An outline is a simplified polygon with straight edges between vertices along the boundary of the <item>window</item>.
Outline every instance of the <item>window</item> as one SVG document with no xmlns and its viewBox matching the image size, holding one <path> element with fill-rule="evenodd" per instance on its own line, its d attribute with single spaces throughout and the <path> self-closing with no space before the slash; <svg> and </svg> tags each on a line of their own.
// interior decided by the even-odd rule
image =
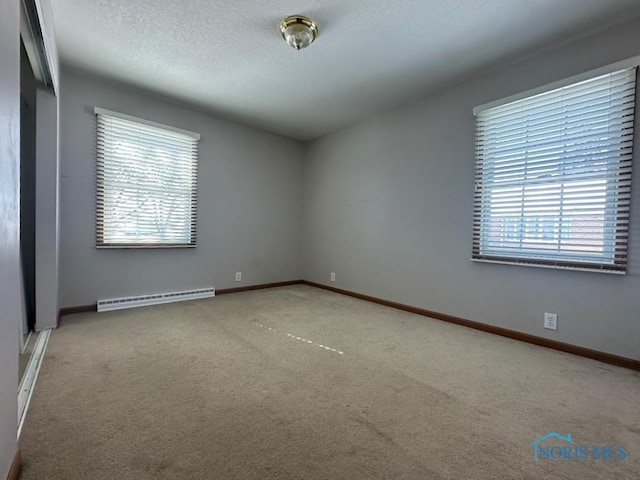
<svg viewBox="0 0 640 480">
<path fill-rule="evenodd" d="M 96 108 L 97 122 L 97 190 L 96 243 L 98 247 L 196 247 L 197 165 L 197 151 L 199 135 L 192 133 Z"/>
<path fill-rule="evenodd" d="M 476 164 L 474 206 L 473 250 L 472 259 L 477 260 L 584 269 L 621 273 L 626 272 L 630 208 L 632 152 L 635 99 L 636 67 L 619 69 L 533 95 L 476 109 Z"/>
</svg>

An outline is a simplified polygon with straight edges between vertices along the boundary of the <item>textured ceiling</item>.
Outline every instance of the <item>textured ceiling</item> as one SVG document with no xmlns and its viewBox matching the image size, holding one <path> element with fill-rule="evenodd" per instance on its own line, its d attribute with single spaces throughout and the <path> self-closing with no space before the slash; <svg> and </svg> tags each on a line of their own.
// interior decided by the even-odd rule
<svg viewBox="0 0 640 480">
<path fill-rule="evenodd" d="M 164 95 L 266 130 L 301 139 L 311 139 L 354 122 L 373 113 L 405 102 L 502 62 L 580 34 L 640 14 L 639 0 L 248 0 L 57 0 L 53 1 L 58 47 L 63 64 Z M 279 37 L 278 20 L 296 12 L 310 16 L 318 22 L 320 34 L 314 45 L 297 53 Z"/>
</svg>

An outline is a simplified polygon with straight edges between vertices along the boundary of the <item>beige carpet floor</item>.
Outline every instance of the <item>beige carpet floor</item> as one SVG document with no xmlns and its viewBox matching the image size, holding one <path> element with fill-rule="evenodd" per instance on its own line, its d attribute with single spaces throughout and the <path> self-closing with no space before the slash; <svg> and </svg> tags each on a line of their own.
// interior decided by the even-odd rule
<svg viewBox="0 0 640 480">
<path fill-rule="evenodd" d="M 213 299 L 98 314 L 80 314 L 66 317 L 51 337 L 20 443 L 24 459 L 22 479 L 132 479 L 453 479 L 458 480 L 495 479 L 640 479 L 640 375 L 632 371 L 434 320 L 305 286 L 294 286 L 220 296 Z M 551 432 L 571 436 L 579 446 L 627 446 L 627 459 L 544 459 L 534 462 L 532 441 Z M 546 446 L 563 445 L 560 440 L 548 440 Z"/>
</svg>

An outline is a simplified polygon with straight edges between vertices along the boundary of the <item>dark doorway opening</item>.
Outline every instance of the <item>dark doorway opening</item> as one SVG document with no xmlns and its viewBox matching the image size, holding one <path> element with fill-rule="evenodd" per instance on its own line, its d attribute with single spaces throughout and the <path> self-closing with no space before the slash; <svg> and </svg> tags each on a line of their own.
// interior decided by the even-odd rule
<svg viewBox="0 0 640 480">
<path fill-rule="evenodd" d="M 21 41 L 21 150 L 20 173 L 20 242 L 23 285 L 24 311 L 23 334 L 26 338 L 30 332 L 34 330 L 36 321 L 35 287 L 36 263 L 35 265 L 36 194 L 36 80 L 23 43 Z"/>
</svg>

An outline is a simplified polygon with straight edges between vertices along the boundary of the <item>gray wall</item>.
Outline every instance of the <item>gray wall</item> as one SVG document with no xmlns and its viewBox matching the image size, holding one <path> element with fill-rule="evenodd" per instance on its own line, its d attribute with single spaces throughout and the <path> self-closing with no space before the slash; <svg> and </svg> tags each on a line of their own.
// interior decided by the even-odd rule
<svg viewBox="0 0 640 480">
<path fill-rule="evenodd" d="M 60 216 L 59 212 L 60 152 L 60 92 L 59 63 L 51 0 L 38 0 L 40 15 L 39 19 L 42 30 L 47 59 L 52 76 L 53 88 L 38 88 L 37 93 L 36 158 L 36 322 L 36 330 L 55 327 L 57 323 L 59 292 L 59 244 Z"/>
<path fill-rule="evenodd" d="M 330 272 L 335 271 L 337 287 L 632 358 L 640 359 L 640 171 L 635 171 L 632 239 L 629 273 L 623 276 L 471 262 L 472 206 L 474 163 L 474 106 L 640 54 L 640 19 L 543 52 L 414 104 L 380 116 L 316 141 L 310 148 L 305 166 L 304 250 L 304 279 L 329 284 Z M 542 328 L 544 311 L 558 313 L 558 332 L 551 332 Z M 636 141 L 636 168 L 640 144 Z M 640 138 L 640 125 L 635 136 Z"/>
<path fill-rule="evenodd" d="M 214 286 L 218 289 L 246 285 L 301 279 L 302 163 L 303 147 L 300 143 L 212 117 L 140 92 L 109 84 L 62 69 L 61 83 L 60 292 L 60 307 L 90 304 L 104 298 Z M 200 133 L 198 200 L 198 247 L 194 249 L 178 249 L 96 250 L 95 245 L 95 178 L 96 144 L 94 105 Z M 242 282 L 235 282 L 235 271 L 243 272 Z"/>
<path fill-rule="evenodd" d="M 0 0 L 0 82 L 0 478 L 6 478 L 16 449 L 17 419 L 18 360 L 21 311 L 20 251 L 19 248 L 19 190 L 20 140 L 19 132 L 20 120 L 20 83 L 19 4 L 18 0 Z"/>
<path fill-rule="evenodd" d="M 55 327 L 57 323 L 58 305 L 59 271 L 59 109 L 59 99 L 51 89 L 37 88 L 36 157 L 36 226 L 36 330 Z"/>
</svg>

